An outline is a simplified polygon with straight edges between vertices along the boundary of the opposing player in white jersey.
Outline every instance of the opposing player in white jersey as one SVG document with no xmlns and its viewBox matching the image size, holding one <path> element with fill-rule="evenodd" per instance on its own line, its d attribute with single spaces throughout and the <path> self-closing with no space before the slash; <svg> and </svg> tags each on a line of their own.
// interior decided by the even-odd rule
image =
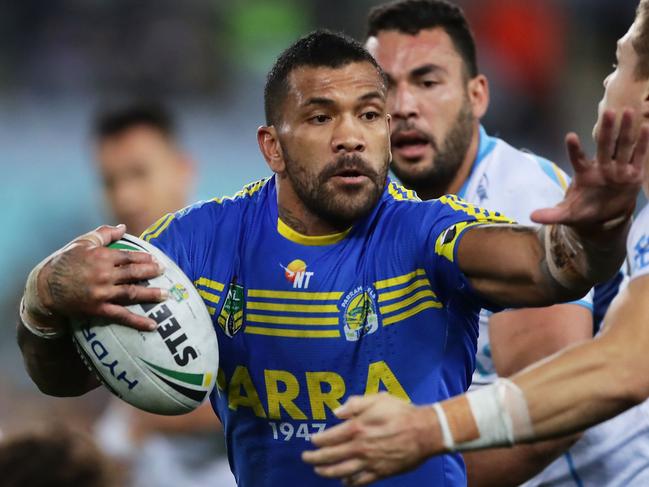
<svg viewBox="0 0 649 487">
<path fill-rule="evenodd" d="M 649 340 L 649 207 L 644 209 L 634 223 L 628 238 L 627 251 L 631 272 L 629 284 L 616 297 L 605 317 L 603 331 L 597 338 L 570 348 L 514 376 L 512 380 L 500 379 L 495 383 L 429 408 L 418 408 L 395 401 L 388 397 L 352 398 L 338 412 L 339 416 L 353 419 L 314 439 L 315 444 L 327 446 L 318 452 L 316 464 L 328 464 L 330 469 L 338 469 L 338 452 L 344 452 L 347 463 L 360 459 L 357 472 L 345 473 L 365 481 L 349 483 L 357 486 L 410 468 L 429 456 L 448 451 L 467 451 L 537 441 L 572 433 L 609 419 L 613 419 L 589 430 L 571 450 L 574 454 L 567 469 L 557 463 L 533 481 L 533 485 L 649 486 L 647 437 L 649 414 L 647 403 L 643 403 L 649 396 L 649 356 L 646 352 Z M 583 171 L 591 164 L 609 165 L 610 161 L 630 161 L 629 172 L 645 164 L 645 193 L 649 194 L 649 7 L 649 0 L 641 0 L 635 21 L 628 33 L 618 42 L 615 71 L 604 81 L 605 91 L 595 135 L 608 124 L 620 132 L 618 143 L 599 144 L 597 162 L 587 161 L 574 134 L 567 139 L 571 157 Z M 617 119 L 607 117 L 606 110 L 616 110 Z M 575 470 L 578 461 L 584 468 Z M 373 431 L 381 431 L 380 439 Z"/>
<path fill-rule="evenodd" d="M 502 212 L 522 224 L 531 224 L 530 215 L 535 208 L 554 205 L 562 200 L 569 178 L 554 164 L 533 154 L 516 149 L 500 139 L 489 136 L 479 121 L 486 111 L 489 102 L 488 83 L 477 67 L 474 41 L 461 9 L 444 1 L 432 0 L 405 0 L 375 8 L 369 15 L 367 46 L 385 70 L 390 79 L 388 107 L 393 117 L 392 143 L 393 155 L 392 169 L 405 185 L 416 190 L 423 199 L 435 198 L 447 193 L 455 193 L 470 202 Z M 473 385 L 491 384 L 500 375 L 506 376 L 573 343 L 591 338 L 593 329 L 592 294 L 577 302 L 540 309 L 528 309 L 492 314 L 485 309 L 480 314 L 478 348 Z M 574 438 L 547 443 L 538 447 L 523 447 L 513 451 L 481 453 L 465 457 L 470 485 L 517 485 L 538 473 L 573 442 Z"/>
</svg>

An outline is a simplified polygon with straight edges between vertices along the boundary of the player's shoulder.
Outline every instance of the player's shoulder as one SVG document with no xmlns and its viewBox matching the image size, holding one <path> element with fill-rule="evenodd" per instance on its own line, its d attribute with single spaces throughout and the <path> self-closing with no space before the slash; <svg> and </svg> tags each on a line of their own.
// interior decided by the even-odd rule
<svg viewBox="0 0 649 487">
<path fill-rule="evenodd" d="M 410 218 L 417 219 L 422 214 L 430 214 L 440 210 L 447 203 L 445 199 L 421 200 L 418 196 L 415 191 L 406 188 L 398 182 L 389 180 L 383 195 L 384 213 L 388 213 L 401 220 L 408 222 Z"/>
<path fill-rule="evenodd" d="M 564 192 L 568 187 L 570 180 L 568 175 L 554 162 L 527 149 L 518 149 L 502 139 L 493 138 L 497 141 L 493 150 L 492 163 L 495 169 L 502 173 L 501 177 L 534 187 L 551 187 L 556 188 Z"/>
<path fill-rule="evenodd" d="M 256 204 L 264 200 L 271 184 L 271 178 L 266 178 L 246 185 L 239 191 L 232 196 L 220 197 L 199 201 L 180 210 L 163 216 L 146 230 L 142 233 L 141 238 L 148 241 L 156 238 L 164 232 L 168 227 L 172 226 L 181 230 L 202 232 L 217 228 L 226 227 L 230 224 L 237 224 L 248 206 Z"/>
<path fill-rule="evenodd" d="M 562 169 L 549 160 L 528 151 L 518 149 L 500 139 L 492 138 L 493 147 L 487 158 L 479 162 L 474 171 L 467 190 L 464 194 L 470 201 L 477 202 L 491 209 L 501 211 L 522 224 L 531 224 L 529 217 L 532 211 L 539 208 L 553 206 L 561 201 L 569 183 L 569 178 Z"/>
<path fill-rule="evenodd" d="M 427 221 L 429 222 L 445 218 L 453 214 L 460 215 L 464 218 L 469 218 L 482 221 L 483 220 L 495 223 L 513 223 L 510 219 L 498 212 L 490 211 L 480 208 L 453 194 L 448 194 L 435 199 L 422 201 L 413 190 L 409 190 L 396 182 L 390 180 L 383 198 L 389 213 L 393 215 L 398 222 L 411 228 L 411 224 L 422 225 Z"/>
<path fill-rule="evenodd" d="M 388 205 L 396 207 L 407 207 L 413 204 L 421 203 L 422 201 L 417 195 L 415 191 L 406 188 L 398 182 L 392 180 L 388 180 L 383 196 L 383 201 L 387 203 Z"/>
</svg>

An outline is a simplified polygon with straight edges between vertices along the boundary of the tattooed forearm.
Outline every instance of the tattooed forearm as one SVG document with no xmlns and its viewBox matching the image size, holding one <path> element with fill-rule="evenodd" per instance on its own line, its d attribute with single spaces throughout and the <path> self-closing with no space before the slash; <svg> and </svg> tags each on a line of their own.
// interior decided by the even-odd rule
<svg viewBox="0 0 649 487">
<path fill-rule="evenodd" d="M 84 269 L 72 262 L 67 262 L 71 259 L 66 254 L 62 254 L 53 260 L 50 271 L 47 276 L 46 283 L 52 301 L 57 302 L 63 302 L 71 299 L 79 301 L 87 300 L 89 289 L 83 282 L 82 277 Z"/>
<path fill-rule="evenodd" d="M 588 279 L 588 261 L 582 244 L 576 233 L 570 228 L 563 225 L 551 225 L 553 226 L 541 228 L 546 250 L 546 262 L 550 274 L 561 286 L 569 288 Z"/>
<path fill-rule="evenodd" d="M 624 257 L 624 245 L 612 239 L 606 245 L 596 244 L 578 233 L 573 228 L 562 225 L 554 225 L 547 227 L 542 227 L 541 234 L 545 247 L 546 257 L 545 262 L 550 276 L 564 289 L 589 289 L 595 283 L 605 280 L 619 268 Z"/>
</svg>

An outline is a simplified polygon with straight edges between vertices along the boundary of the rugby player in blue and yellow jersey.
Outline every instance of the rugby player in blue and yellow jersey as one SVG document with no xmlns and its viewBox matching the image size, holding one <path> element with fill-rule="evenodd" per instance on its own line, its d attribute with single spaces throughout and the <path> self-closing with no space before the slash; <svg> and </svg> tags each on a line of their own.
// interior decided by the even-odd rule
<svg viewBox="0 0 649 487">
<path fill-rule="evenodd" d="M 466 389 L 473 369 L 478 311 L 482 307 L 543 305 L 580 298 L 595 282 L 614 274 L 623 259 L 625 238 L 641 177 L 627 159 L 584 167 L 559 207 L 537 212 L 537 219 L 553 224 L 539 230 L 508 224 L 503 216 L 471 206 L 452 196 L 425 202 L 386 178 L 390 156 L 390 118 L 385 109 L 386 87 L 382 70 L 358 42 L 321 30 L 299 40 L 280 56 L 268 77 L 265 94 L 267 124 L 258 131 L 259 148 L 275 176 L 248 186 L 234 197 L 203 202 L 161 219 L 142 236 L 168 253 L 195 282 L 212 315 L 220 346 L 220 372 L 212 403 L 225 428 L 231 466 L 241 487 L 340 485 L 340 481 L 323 478 L 301 460 L 311 436 L 338 422 L 334 412 L 350 395 L 385 391 L 414 405 L 439 401 Z M 27 280 L 18 338 L 30 375 L 43 391 L 57 395 L 81 394 L 99 385 L 80 361 L 68 338 L 67 317 L 81 314 L 106 317 L 143 330 L 156 327 L 149 319 L 131 314 L 123 304 L 166 299 L 166 292 L 134 284 L 161 271 L 149 257 L 104 247 L 124 233 L 124 227 L 104 227 L 80 237 L 34 269 Z M 414 471 L 384 482 L 390 486 L 465 485 L 465 473 L 458 457 L 448 455 L 427 461 Z M 617 140 L 611 117 L 605 118 L 600 143 L 608 147 Z M 459 338 L 469 340 L 472 347 L 455 347 L 463 356 L 452 356 L 445 343 Z M 446 360 L 456 365 L 454 381 L 446 381 L 441 371 Z M 630 141 L 621 137 L 618 146 L 624 155 Z"/>
</svg>

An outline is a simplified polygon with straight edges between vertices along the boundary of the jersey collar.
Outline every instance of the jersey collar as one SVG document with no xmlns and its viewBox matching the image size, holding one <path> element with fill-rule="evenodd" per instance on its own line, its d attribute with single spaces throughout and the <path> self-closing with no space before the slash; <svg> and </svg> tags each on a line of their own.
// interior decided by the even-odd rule
<svg viewBox="0 0 649 487">
<path fill-rule="evenodd" d="M 470 172 L 466 180 L 457 194 L 460 198 L 465 198 L 468 187 L 477 168 L 493 150 L 496 144 L 497 139 L 489 136 L 483 126 L 480 124 L 479 133 L 479 146 L 477 155 Z"/>
<path fill-rule="evenodd" d="M 322 246 L 331 245 L 339 242 L 345 238 L 351 230 L 352 226 L 345 231 L 333 234 L 318 236 L 309 236 L 301 234 L 290 227 L 277 216 L 277 230 L 280 235 L 289 240 L 295 243 L 307 246 Z"/>
<path fill-rule="evenodd" d="M 324 246 L 336 244 L 344 239 L 349 234 L 353 227 L 351 227 L 342 232 L 327 235 L 317 236 L 310 236 L 304 235 L 296 231 L 287 225 L 279 216 L 277 205 L 277 191 L 275 178 L 272 178 L 270 185 L 270 198 L 272 203 L 269 205 L 270 211 L 270 217 L 272 221 L 276 223 L 277 232 L 286 239 L 294 243 L 306 246 Z"/>
</svg>

